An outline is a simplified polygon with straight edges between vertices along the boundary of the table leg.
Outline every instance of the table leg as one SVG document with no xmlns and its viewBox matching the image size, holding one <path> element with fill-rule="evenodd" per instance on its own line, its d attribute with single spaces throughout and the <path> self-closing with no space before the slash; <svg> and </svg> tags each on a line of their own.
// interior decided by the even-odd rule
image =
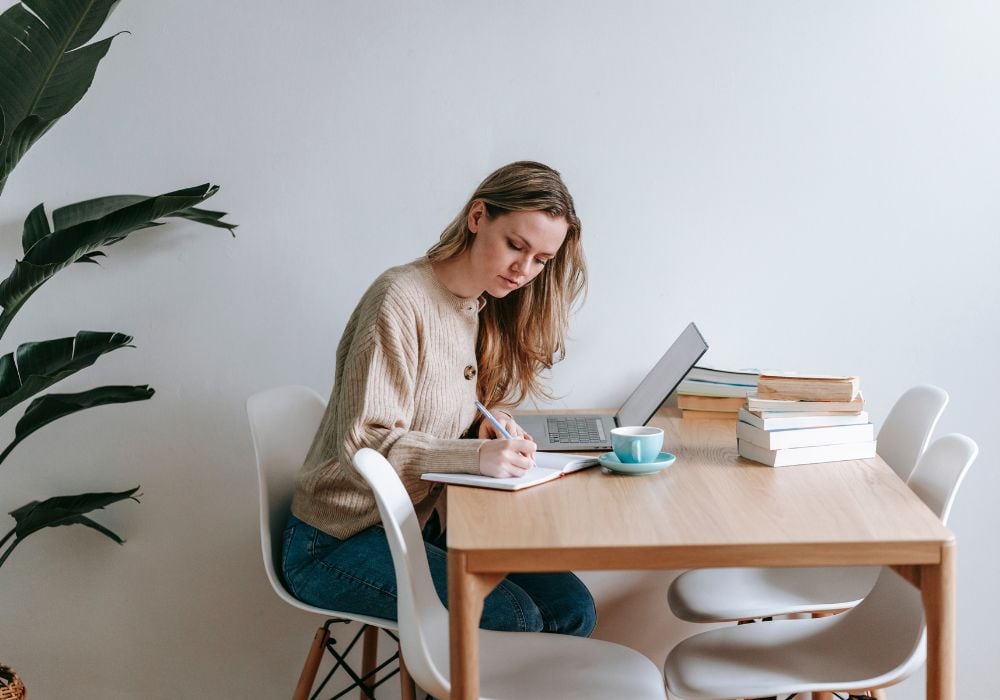
<svg viewBox="0 0 1000 700">
<path fill-rule="evenodd" d="M 465 553 L 451 549 L 448 554 L 448 594 L 450 649 L 451 700 L 477 700 L 479 696 L 479 667 L 478 630 L 484 599 L 506 574 L 483 574 L 468 571 Z"/>
<path fill-rule="evenodd" d="M 953 541 L 942 544 L 940 565 L 922 565 L 920 575 L 921 592 L 925 611 L 927 631 L 926 697 L 930 700 L 955 700 L 955 648 L 956 578 L 955 545 Z"/>
</svg>

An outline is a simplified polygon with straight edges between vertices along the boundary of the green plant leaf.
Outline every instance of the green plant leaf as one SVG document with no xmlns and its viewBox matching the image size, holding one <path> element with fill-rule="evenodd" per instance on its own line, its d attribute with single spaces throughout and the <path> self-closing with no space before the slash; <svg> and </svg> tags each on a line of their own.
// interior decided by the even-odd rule
<svg viewBox="0 0 1000 700">
<path fill-rule="evenodd" d="M 149 198 L 143 195 L 112 195 L 79 202 L 61 207 L 53 211 L 53 220 L 55 229 L 66 229 L 81 223 L 101 218 L 124 207 L 138 203 Z M 202 223 L 226 228 L 231 230 L 236 226 L 218 221 L 227 213 L 210 211 L 192 207 L 172 213 L 172 216 L 185 218 Z"/>
<path fill-rule="evenodd" d="M 31 211 L 25 221 L 22 236 L 22 247 L 24 251 L 28 250 L 37 241 L 51 233 L 47 217 L 44 208 L 44 204 L 39 204 Z"/>
<path fill-rule="evenodd" d="M 74 262 L 79 263 L 86 263 L 99 264 L 95 258 L 102 257 L 107 257 L 102 251 L 96 251 L 94 252 L 88 253 L 82 256 Z"/>
<path fill-rule="evenodd" d="M 44 120 L 35 115 L 31 115 L 17 125 L 9 136 L 5 146 L 0 146 L 0 192 L 2 192 L 7 177 L 3 173 L 9 174 L 34 142 L 47 132 L 54 122 Z"/>
<path fill-rule="evenodd" d="M 147 385 L 139 386 L 105 386 L 74 394 L 49 394 L 38 398 L 31 402 L 15 428 L 15 438 L 0 455 L 0 464 L 15 447 L 32 433 L 62 417 L 96 406 L 134 402 L 150 399 L 156 391 Z"/>
<path fill-rule="evenodd" d="M 0 548 L 13 536 L 13 541 L 8 548 L 0 557 L 0 567 L 5 562 L 14 548 L 30 535 L 44 528 L 79 524 L 92 528 L 120 544 L 125 540 L 104 526 L 85 516 L 85 514 L 129 498 L 139 502 L 135 495 L 139 488 L 138 486 L 127 491 L 91 493 L 53 497 L 40 502 L 33 501 L 9 513 L 16 521 L 15 527 L 0 542 Z"/>
<path fill-rule="evenodd" d="M 103 354 L 129 345 L 133 338 L 124 334 L 109 332 L 79 331 L 76 336 L 37 342 L 23 343 L 13 352 L 0 357 L 0 415 L 4 414 L 14 406 L 70 375 L 93 364 Z"/>
<path fill-rule="evenodd" d="M 92 254 L 99 248 L 119 241 L 136 231 L 161 225 L 157 219 L 168 217 L 181 217 L 232 231 L 236 225 L 220 221 L 224 213 L 197 209 L 193 206 L 214 195 L 218 190 L 217 186 L 205 184 L 150 197 L 130 195 L 104 197 L 59 208 L 53 212 L 54 230 L 41 236 L 43 211 L 39 214 L 38 207 L 27 217 L 21 245 L 27 245 L 23 259 L 15 263 L 14 269 L 8 277 L 0 283 L 0 338 L 4 334 L 18 311 L 37 289 L 60 270 L 76 261 L 92 263 Z"/>
<path fill-rule="evenodd" d="M 107 52 L 114 37 L 88 44 L 117 4 L 117 0 L 23 0 L 6 10 L 0 17 L 0 107 L 4 115 L 0 140 L 0 192 L 14 167 L 31 145 L 82 98 L 92 83 L 98 64 Z"/>
</svg>

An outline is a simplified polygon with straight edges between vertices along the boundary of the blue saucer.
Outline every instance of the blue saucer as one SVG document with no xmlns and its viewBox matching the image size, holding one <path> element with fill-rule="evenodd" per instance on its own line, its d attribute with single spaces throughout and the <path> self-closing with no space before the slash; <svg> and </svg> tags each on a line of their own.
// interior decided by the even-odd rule
<svg viewBox="0 0 1000 700">
<path fill-rule="evenodd" d="M 676 456 L 668 452 L 661 452 L 654 461 L 639 463 L 622 463 L 614 452 L 608 452 L 598 456 L 598 462 L 607 469 L 615 473 L 635 475 L 656 473 L 665 469 L 673 464 L 676 460 Z"/>
</svg>

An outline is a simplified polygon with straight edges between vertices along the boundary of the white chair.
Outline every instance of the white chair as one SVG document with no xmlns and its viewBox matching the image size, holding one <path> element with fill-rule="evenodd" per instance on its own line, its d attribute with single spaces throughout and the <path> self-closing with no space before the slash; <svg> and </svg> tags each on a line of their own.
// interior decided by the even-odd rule
<svg viewBox="0 0 1000 700">
<path fill-rule="evenodd" d="M 675 579 L 668 591 L 668 603 L 673 613 L 682 620 L 701 623 L 748 620 L 795 613 L 824 613 L 848 609 L 858 604 L 872 589 L 880 571 L 879 567 L 744 568 L 702 569 L 685 572 Z M 949 399 L 945 390 L 929 385 L 918 385 L 908 390 L 896 401 L 878 434 L 877 452 L 904 481 L 908 479 L 918 459 L 925 450 L 935 426 Z"/>
<path fill-rule="evenodd" d="M 556 634 L 480 631 L 480 691 L 483 698 L 538 699 L 569 698 L 576 700 L 619 698 L 666 698 L 662 676 L 651 660 L 632 649 L 608 642 Z M 397 580 L 400 643 L 410 672 L 417 684 L 438 698 L 450 697 L 449 662 L 449 614 L 437 596 L 431 579 L 425 551 L 413 506 L 396 472 L 381 454 L 368 448 L 357 451 L 354 466 L 373 490 L 389 541 Z"/>
<path fill-rule="evenodd" d="M 917 385 L 908 390 L 896 401 L 882 425 L 877 436 L 877 452 L 904 482 L 908 480 L 919 459 L 927 447 L 934 429 L 949 400 L 947 392 L 940 388 L 932 385 Z"/>
<path fill-rule="evenodd" d="M 920 592 L 888 567 L 882 568 L 873 590 L 858 606 L 842 614 L 824 618 L 787 620 L 722 628 L 702 633 L 678 643 L 665 660 L 664 673 L 669 693 L 683 700 L 712 700 L 882 688 L 901 681 L 921 666 L 925 658 L 925 624 Z M 964 435 L 952 434 L 935 441 L 918 462 L 910 480 L 911 487 L 945 523 L 958 488 L 978 452 L 976 444 Z"/>
<path fill-rule="evenodd" d="M 279 575 L 282 534 L 290 510 L 295 475 L 302 464 L 325 410 L 326 402 L 313 390 L 300 386 L 284 386 L 256 393 L 247 400 L 247 412 L 256 455 L 260 501 L 260 536 L 265 570 L 270 584 L 280 599 L 294 607 L 326 617 L 327 621 L 316 633 L 293 696 L 293 700 L 305 700 L 309 695 L 325 650 L 336 660 L 323 685 L 341 666 L 361 690 L 361 697 L 374 698 L 373 688 L 393 675 L 394 670 L 376 682 L 375 676 L 395 661 L 396 655 L 376 667 L 378 628 L 394 633 L 398 628 L 395 621 L 324 609 L 306 604 L 293 597 L 284 586 Z M 333 623 L 358 621 L 362 626 L 342 653 L 337 651 L 329 630 Z M 364 638 L 362 670 L 358 675 L 343 659 L 363 634 Z M 401 663 L 401 686 L 404 696 L 412 697 L 412 687 Z"/>
</svg>

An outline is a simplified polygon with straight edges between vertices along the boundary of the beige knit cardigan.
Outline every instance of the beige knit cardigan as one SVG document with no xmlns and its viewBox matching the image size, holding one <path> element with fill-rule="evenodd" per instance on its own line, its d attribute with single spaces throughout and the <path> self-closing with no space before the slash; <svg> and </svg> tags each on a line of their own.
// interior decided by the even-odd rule
<svg viewBox="0 0 1000 700">
<path fill-rule="evenodd" d="M 335 380 L 327 409 L 297 479 L 292 512 L 303 521 L 342 540 L 380 521 L 372 493 L 350 464 L 357 449 L 368 446 L 384 454 L 397 470 L 423 524 L 432 512 L 441 493 L 442 485 L 420 480 L 422 472 L 478 472 L 478 451 L 483 440 L 461 438 L 476 421 L 476 339 L 482 300 L 457 297 L 440 283 L 426 257 L 384 272 L 364 294 L 349 320 L 337 350 Z"/>
</svg>

